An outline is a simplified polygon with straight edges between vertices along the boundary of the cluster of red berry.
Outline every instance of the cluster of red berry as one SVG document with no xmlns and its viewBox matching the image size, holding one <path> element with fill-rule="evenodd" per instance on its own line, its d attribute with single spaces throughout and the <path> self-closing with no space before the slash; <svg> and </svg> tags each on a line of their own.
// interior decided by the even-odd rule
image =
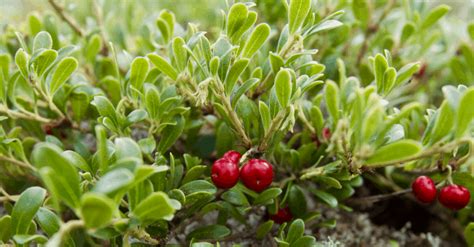
<svg viewBox="0 0 474 247">
<path fill-rule="evenodd" d="M 244 185 L 253 191 L 260 192 L 266 189 L 272 183 L 273 177 L 273 170 L 272 165 L 265 160 L 261 159 L 251 159 L 243 165 L 239 172 L 239 162 L 242 155 L 236 151 L 232 150 L 225 153 L 222 158 L 215 161 L 211 170 L 211 178 L 213 182 L 218 188 L 227 189 L 231 188 L 236 185 L 239 179 L 240 178 Z"/>
<path fill-rule="evenodd" d="M 442 188 L 439 194 L 438 199 L 441 204 L 447 208 L 454 210 L 459 210 L 467 206 L 470 200 L 470 193 L 468 189 L 460 185 L 452 184 Z M 413 182 L 412 187 L 412 191 L 414 195 L 420 202 L 425 203 L 432 203 L 436 199 L 437 195 L 437 189 L 432 179 L 426 176 L 420 176 Z"/>
<path fill-rule="evenodd" d="M 256 192 L 260 192 L 266 189 L 272 183 L 273 177 L 273 170 L 272 165 L 265 160 L 261 159 L 249 159 L 239 170 L 239 165 L 241 154 L 236 151 L 232 150 L 227 152 L 219 159 L 214 162 L 211 171 L 211 178 L 213 182 L 218 188 L 225 189 L 229 189 L 236 185 L 239 180 L 239 178 L 246 187 Z M 278 209 L 277 214 L 269 215 L 270 219 L 279 224 L 291 221 L 293 217 L 288 207 Z"/>
</svg>

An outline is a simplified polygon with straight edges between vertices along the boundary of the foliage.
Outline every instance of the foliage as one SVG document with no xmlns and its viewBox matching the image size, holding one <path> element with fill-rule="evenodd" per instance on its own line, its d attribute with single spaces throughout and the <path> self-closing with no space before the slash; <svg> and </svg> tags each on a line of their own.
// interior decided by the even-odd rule
<svg viewBox="0 0 474 247">
<path fill-rule="evenodd" d="M 179 22 L 171 11 L 161 9 L 141 18 L 151 2 L 80 1 L 75 12 L 53 0 L 48 1 L 57 14 L 30 14 L 22 26 L 6 26 L 0 40 L 0 181 L 2 187 L 3 215 L 0 219 L 0 242 L 22 245 L 32 242 L 49 246 L 109 244 L 115 246 L 137 244 L 162 245 L 175 242 L 201 246 L 240 239 L 230 224 L 245 224 L 261 243 L 275 242 L 280 246 L 315 246 L 317 238 L 305 234 L 305 229 L 334 226 L 337 222 L 320 220 L 320 208 L 329 207 L 351 210 L 345 203 L 368 178 L 381 187 L 393 189 L 408 187 L 414 172 L 433 173 L 437 183 L 454 180 L 474 193 L 474 22 L 465 26 L 466 39 L 456 43 L 442 32 L 444 17 L 451 9 L 447 4 L 428 8 L 423 1 L 313 1 L 309 0 L 237 2 L 226 6 L 215 19 L 203 20 L 203 30 L 198 24 Z M 274 165 L 275 176 L 272 187 L 260 193 L 251 191 L 240 184 L 229 190 L 216 189 L 209 176 L 211 162 L 231 148 L 240 151 L 245 159 L 262 157 Z M 470 205 L 459 212 L 458 221 L 465 226 L 466 240 L 472 244 L 474 198 Z M 294 221 L 278 225 L 265 216 L 287 206 L 295 217 Z M 217 219 L 186 231 L 186 227 L 194 220 L 212 218 L 212 212 L 217 212 Z M 258 215 L 255 226 L 247 223 L 250 215 Z M 178 5 L 190 9 L 186 2 Z"/>
</svg>

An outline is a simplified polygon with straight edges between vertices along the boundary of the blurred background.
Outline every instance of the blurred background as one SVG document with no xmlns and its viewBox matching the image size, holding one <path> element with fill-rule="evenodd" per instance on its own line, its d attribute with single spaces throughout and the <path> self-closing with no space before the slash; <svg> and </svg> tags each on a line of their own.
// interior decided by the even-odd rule
<svg viewBox="0 0 474 247">
<path fill-rule="evenodd" d="M 164 8 L 168 9 L 174 12 L 178 21 L 182 23 L 190 21 L 202 21 L 211 20 L 219 15 L 219 11 L 227 6 L 226 0 L 117 0 L 113 1 L 106 1 L 116 4 L 126 6 L 148 6 L 144 10 L 144 14 L 158 12 Z M 25 19 L 30 12 L 35 11 L 39 13 L 52 10 L 46 0 L 0 0 L 0 24 L 11 23 L 18 23 Z M 474 0 L 407 0 L 414 2 L 425 3 L 432 6 L 438 5 L 443 3 L 451 6 L 453 10 L 449 13 L 450 18 L 455 18 L 465 21 L 474 19 Z M 90 0 L 60 0 L 59 3 L 68 3 L 66 7 L 71 11 L 85 11 L 84 7 L 90 4 Z M 280 0 L 272 0 L 268 1 L 256 0 L 253 2 L 271 3 L 274 8 L 278 7 Z M 317 2 L 326 2 L 332 0 L 320 0 Z M 383 0 L 373 0 L 373 2 L 383 2 Z M 99 0 L 100 3 L 104 3 L 105 1 Z M 252 2 L 250 1 L 240 1 L 243 2 Z"/>
</svg>

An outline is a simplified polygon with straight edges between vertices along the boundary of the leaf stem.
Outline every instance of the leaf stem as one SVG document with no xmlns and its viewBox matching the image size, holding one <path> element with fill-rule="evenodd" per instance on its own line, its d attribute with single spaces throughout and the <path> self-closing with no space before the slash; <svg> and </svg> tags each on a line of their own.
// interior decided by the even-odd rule
<svg viewBox="0 0 474 247">
<path fill-rule="evenodd" d="M 466 144 L 466 143 L 471 145 L 474 141 L 472 138 L 463 138 L 443 145 L 439 143 L 438 143 L 434 145 L 430 148 L 426 150 L 415 156 L 406 158 L 395 162 L 389 162 L 376 164 L 368 166 L 363 166 L 363 168 L 377 168 L 395 165 L 404 163 L 421 159 L 433 156 L 433 155 L 441 153 L 447 153 L 451 152 L 460 145 L 462 144 Z"/>
<path fill-rule="evenodd" d="M 225 94 L 225 92 L 221 82 L 217 80 L 214 80 L 216 85 L 217 92 L 217 96 L 220 100 L 223 105 L 226 112 L 234 128 L 242 142 L 243 145 L 247 148 L 251 148 L 252 144 L 251 140 L 246 133 L 242 123 L 238 116 L 234 110 L 231 105 L 230 99 Z"/>
<path fill-rule="evenodd" d="M 26 111 L 19 112 L 8 109 L 5 106 L 1 105 L 0 106 L 0 112 L 4 113 L 8 116 L 15 119 L 22 119 L 31 120 L 43 123 L 50 123 L 55 121 L 55 120 L 47 118 L 45 118 L 39 115 L 34 114 L 30 112 Z"/>
<path fill-rule="evenodd" d="M 268 147 L 269 143 L 273 137 L 283 121 L 286 115 L 286 109 L 282 109 L 284 110 L 279 111 L 277 115 L 272 121 L 268 130 L 265 134 L 259 145 L 257 151 L 261 152 L 265 151 Z"/>
<path fill-rule="evenodd" d="M 0 160 L 3 161 L 9 162 L 20 167 L 28 169 L 34 171 L 36 171 L 36 168 L 31 165 L 31 164 L 21 161 L 18 160 L 8 156 L 2 155 L 0 155 Z"/>
</svg>

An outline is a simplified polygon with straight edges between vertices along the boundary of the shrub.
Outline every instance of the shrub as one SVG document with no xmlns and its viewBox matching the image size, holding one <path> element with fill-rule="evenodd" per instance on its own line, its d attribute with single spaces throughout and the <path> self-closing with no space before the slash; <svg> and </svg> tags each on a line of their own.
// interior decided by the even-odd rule
<svg viewBox="0 0 474 247">
<path fill-rule="evenodd" d="M 29 15 L 23 27 L 7 25 L 0 39 L 0 178 L 3 206 L 0 222 L 0 242 L 21 245 L 33 242 L 50 246 L 95 245 L 163 245 L 174 243 L 207 246 L 213 243 L 229 243 L 252 239 L 262 245 L 313 246 L 318 244 L 310 229 L 335 226 L 335 220 L 321 220 L 321 210 L 327 207 L 350 211 L 347 200 L 355 195 L 355 190 L 368 181 L 385 190 L 395 191 L 390 197 L 409 192 L 416 173 L 428 174 L 439 187 L 454 188 L 443 194 L 443 205 L 459 210 L 458 220 L 465 230 L 466 242 L 474 244 L 473 200 L 468 193 L 474 191 L 474 86 L 474 23 L 465 25 L 463 43 L 442 31 L 457 24 L 442 19 L 451 7 L 443 5 L 430 8 L 422 1 L 314 1 L 308 0 L 239 2 L 225 6 L 223 12 L 195 13 L 205 25 L 187 24 L 169 10 L 155 10 L 152 1 L 80 1 L 72 12 L 54 0 L 48 1 L 57 14 Z M 433 195 L 419 196 L 424 190 L 436 191 L 430 178 L 428 188 L 420 187 L 416 196 L 433 202 Z M 176 9 L 193 14 L 191 3 L 178 1 Z M 225 155 L 211 172 L 212 163 L 230 150 L 239 151 Z M 229 176 L 230 181 L 222 180 L 217 176 Z M 237 182 L 239 165 L 241 182 Z M 455 190 L 464 194 L 456 198 Z"/>
</svg>

